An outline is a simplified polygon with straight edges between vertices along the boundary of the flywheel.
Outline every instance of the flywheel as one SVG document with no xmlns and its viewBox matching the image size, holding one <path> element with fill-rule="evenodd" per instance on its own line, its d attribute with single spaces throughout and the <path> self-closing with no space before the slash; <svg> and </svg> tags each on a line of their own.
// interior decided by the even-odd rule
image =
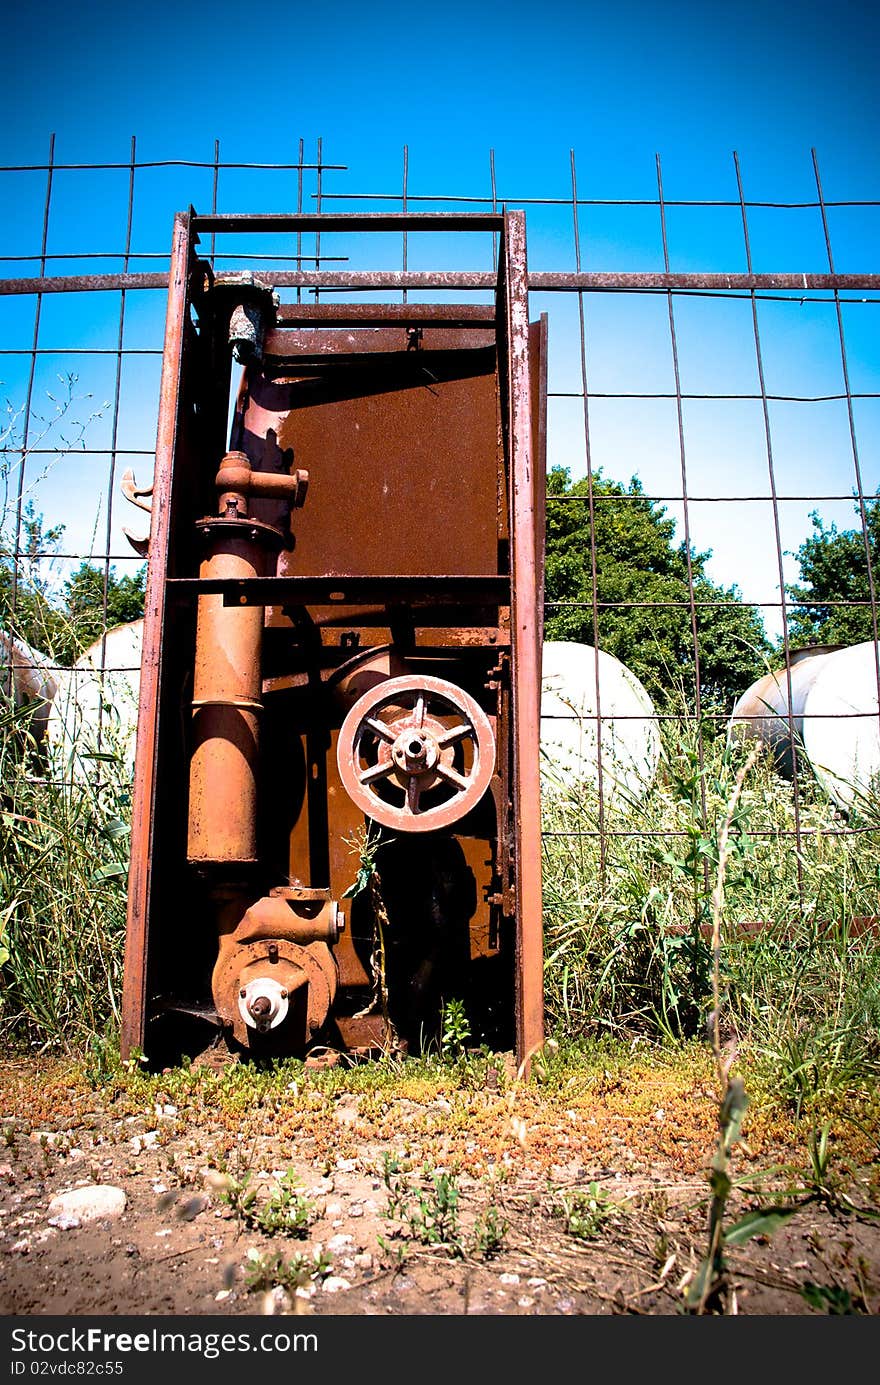
<svg viewBox="0 0 880 1385">
<path fill-rule="evenodd" d="M 338 767 L 345 790 L 367 816 L 387 827 L 406 832 L 426 832 L 452 826 L 480 802 L 490 784 L 495 764 L 495 737 L 489 717 L 469 694 L 447 681 L 431 676 L 404 676 L 387 679 L 366 692 L 352 707 L 340 730 L 337 746 Z"/>
</svg>

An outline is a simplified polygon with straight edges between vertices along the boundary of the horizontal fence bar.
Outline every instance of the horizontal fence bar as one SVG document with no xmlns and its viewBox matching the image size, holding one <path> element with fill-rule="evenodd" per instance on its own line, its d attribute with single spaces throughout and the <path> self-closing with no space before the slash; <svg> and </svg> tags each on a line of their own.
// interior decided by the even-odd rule
<svg viewBox="0 0 880 1385">
<path fill-rule="evenodd" d="M 880 274 L 757 274 L 605 272 L 563 273 L 538 271 L 527 276 L 530 292 L 613 291 L 654 291 L 723 290 L 754 292 L 770 290 L 880 291 Z M 311 288 L 319 290 L 427 290 L 431 289 L 476 291 L 495 290 L 498 276 L 488 271 L 284 271 L 254 271 L 253 283 L 270 288 Z M 168 274 L 126 273 L 105 275 L 41 276 L 0 280 L 0 295 L 151 289 L 168 289 Z"/>
</svg>

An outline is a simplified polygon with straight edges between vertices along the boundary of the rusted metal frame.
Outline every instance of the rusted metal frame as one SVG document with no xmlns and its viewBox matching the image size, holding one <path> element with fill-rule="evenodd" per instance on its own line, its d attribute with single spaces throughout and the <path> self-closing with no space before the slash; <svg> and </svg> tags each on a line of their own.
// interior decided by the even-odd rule
<svg viewBox="0 0 880 1385">
<path fill-rule="evenodd" d="M 156 788 L 156 760 L 159 699 L 166 598 L 166 582 L 173 461 L 179 424 L 180 388 L 189 300 L 187 291 L 190 269 L 190 214 L 181 212 L 175 218 L 171 256 L 171 269 L 158 420 L 151 526 L 151 547 L 154 559 L 148 567 L 132 811 L 132 824 L 122 1007 L 121 1050 L 124 1059 L 144 1044 L 147 1000 L 147 939 L 151 889 L 151 866 L 154 830 L 153 811 Z"/>
<path fill-rule="evenodd" d="M 525 215 L 521 210 L 505 213 L 499 281 L 504 297 L 498 308 L 506 329 L 505 362 L 507 381 L 511 558 L 512 562 L 513 750 L 514 762 L 513 805 L 516 834 L 517 931 L 516 1004 L 517 1057 L 525 1072 L 544 1039 L 542 855 L 539 743 L 540 731 L 540 648 L 537 637 L 537 587 L 531 409 L 531 387 L 528 358 L 529 316 Z"/>
<path fill-rule="evenodd" d="M 209 231 L 224 232 L 289 232 L 299 230 L 316 233 L 386 231 L 467 231 L 482 230 L 500 232 L 503 228 L 503 219 L 499 214 L 479 213 L 383 212 L 374 213 L 277 213 L 198 215 L 194 216 L 193 231 L 195 236 Z"/>
<path fill-rule="evenodd" d="M 693 650 L 695 712 L 699 729 L 702 716 L 702 699 L 699 636 L 694 581 L 687 476 L 686 448 L 681 391 L 681 382 L 673 297 L 671 292 L 667 295 L 668 317 L 675 392 L 680 467 L 687 588 Z M 660 154 L 655 156 L 662 246 L 665 272 L 669 274 L 670 262 Z M 709 830 L 705 776 L 705 760 L 701 734 L 697 736 L 698 777 L 700 804 L 701 831 L 705 836 Z M 703 899 L 708 898 L 710 893 L 709 863 L 704 856 L 702 863 Z M 694 898 L 695 924 L 699 926 L 700 900 L 694 880 Z"/>
<path fill-rule="evenodd" d="M 859 450 L 857 441 L 844 328 L 839 293 L 836 289 L 834 295 L 842 371 L 844 380 L 851 448 L 856 480 L 858 502 L 868 580 L 878 699 L 878 714 L 880 714 L 880 650 L 878 646 L 878 629 L 877 598 Z M 811 152 L 822 220 L 824 237 L 830 272 L 834 273 L 834 261 L 829 227 L 816 150 Z"/>
<path fill-rule="evenodd" d="M 143 273 L 96 275 L 56 276 L 41 276 L 29 278 L 0 279 L 0 295 L 41 294 L 51 292 L 78 292 L 113 291 L 123 289 L 167 289 L 169 284 L 168 272 L 158 273 Z"/>
<path fill-rule="evenodd" d="M 803 866 L 800 849 L 800 834 L 799 769 L 794 719 L 787 597 L 784 573 L 784 565 L 769 408 L 764 371 L 756 294 L 751 293 L 753 331 L 764 427 L 769 483 L 771 496 L 780 601 L 786 680 L 786 712 L 792 755 L 793 810 L 797 845 L 796 864 L 799 900 L 803 907 L 804 902 Z M 733 157 L 740 203 L 747 268 L 751 273 L 752 261 L 747 209 L 738 154 L 734 150 Z"/>
<path fill-rule="evenodd" d="M 38 293 L 34 313 L 34 326 L 24 410 L 24 421 L 21 447 L 16 449 L 19 456 L 19 470 L 15 506 L 15 527 L 13 547 L 10 604 L 13 620 L 16 614 L 19 580 L 19 567 L 24 495 L 24 486 L 30 429 L 33 395 L 42 311 L 42 297 Z M 53 167 L 55 135 L 50 136 L 48 165 L 41 242 L 41 271 L 45 272 L 45 255 L 47 246 L 53 179 Z M 12 691 L 13 667 L 11 659 L 4 681 L 10 696 Z"/>
<path fill-rule="evenodd" d="M 228 603 L 269 606 L 293 602 L 298 604 L 383 602 L 386 598 L 430 603 L 443 602 L 465 602 L 475 605 L 506 604 L 509 594 L 509 579 L 495 574 L 471 576 L 434 574 L 426 575 L 393 575 L 379 576 L 289 576 L 240 579 L 168 578 L 166 585 L 177 594 L 189 597 L 211 594 L 225 594 Z"/>
<path fill-rule="evenodd" d="M 332 322 L 334 327 L 355 326 L 367 322 L 377 325 L 392 325 L 403 322 L 420 323 L 436 322 L 451 327 L 467 327 L 479 324 L 494 328 L 495 320 L 495 306 L 488 304 L 393 304 L 359 303 L 297 304 L 282 303 L 277 310 L 276 319 L 280 328 L 303 325 Z"/>
<path fill-rule="evenodd" d="M 880 292 L 880 275 L 777 275 L 621 273 L 570 273 L 540 272 L 528 276 L 528 289 L 533 292 L 669 290 L 680 292 L 727 289 L 748 292 L 762 292 L 771 289 Z M 343 290 L 410 289 L 452 289 L 464 291 L 495 291 L 498 276 L 485 271 L 386 271 L 315 271 L 254 271 L 254 283 L 271 288 L 302 288 Z M 32 277 L 0 279 L 0 295 L 168 288 L 168 273 L 133 273 L 125 274 Z M 482 229 L 471 225 L 432 229 Z M 279 230 L 295 230 L 297 226 L 282 226 Z M 401 229 L 398 225 L 372 229 Z M 214 218 L 206 218 L 208 231 Z"/>
<path fill-rule="evenodd" d="M 880 290 L 880 274 L 790 274 L 786 273 L 742 274 L 687 272 L 586 272 L 580 273 L 537 272 L 529 275 L 529 286 L 532 291 L 553 291 L 611 289 L 630 291 L 641 289 L 678 290 L 735 290 L 759 292 L 763 290 L 855 290 L 864 288 L 873 291 Z"/>
<path fill-rule="evenodd" d="M 417 351 L 413 350 L 413 337 L 406 327 L 384 324 L 384 330 L 369 329 L 344 333 L 337 329 L 326 330 L 315 327 L 302 330 L 288 329 L 274 330 L 267 333 L 263 343 L 263 355 L 274 367 L 276 362 L 295 359 L 298 365 L 305 365 L 315 358 L 331 357 L 335 360 L 367 354 L 418 356 L 425 352 L 474 351 L 494 348 L 495 338 L 491 328 L 449 329 L 428 326 L 416 342 Z"/>
</svg>

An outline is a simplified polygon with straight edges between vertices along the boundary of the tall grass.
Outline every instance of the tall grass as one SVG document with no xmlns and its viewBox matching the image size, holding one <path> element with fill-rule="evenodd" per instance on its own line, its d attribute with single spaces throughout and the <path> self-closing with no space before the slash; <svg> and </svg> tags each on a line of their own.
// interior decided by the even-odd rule
<svg viewBox="0 0 880 1385">
<path fill-rule="evenodd" d="M 725 806 L 746 751 L 684 719 L 664 723 L 663 752 L 656 780 L 641 798 L 615 796 L 600 816 L 597 793 L 589 786 L 565 787 L 546 766 L 544 805 L 544 867 L 547 1007 L 551 1023 L 568 1036 L 641 1032 L 658 1039 L 701 1034 L 711 1006 L 711 891 Z M 735 810 L 726 875 L 726 935 L 722 959 L 726 1012 L 744 1045 L 774 1071 L 794 1104 L 847 1082 L 874 1078 L 880 1069 L 880 954 L 876 936 L 853 926 L 859 916 L 879 914 L 880 833 L 868 818 L 846 821 L 805 767 L 799 794 L 800 851 L 795 836 L 795 803 L 792 785 L 777 774 L 767 753 L 748 776 Z M 748 935 L 743 927 L 762 923 L 767 926 Z"/>
<path fill-rule="evenodd" d="M 115 746 L 114 721 L 108 709 L 100 751 L 74 759 L 72 749 L 39 749 L 30 731 L 30 711 L 13 709 L 6 699 L 0 705 L 0 958 L 5 958 L 0 979 L 0 1038 L 4 1043 L 34 1048 L 81 1047 L 117 1023 L 125 929 L 125 903 L 130 803 L 130 774 Z"/>
<path fill-rule="evenodd" d="M 544 800 L 545 991 L 549 1025 L 561 1039 L 577 1041 L 601 1035 L 669 1040 L 704 1034 L 711 1003 L 711 890 L 717 865 L 719 832 L 736 773 L 747 752 L 681 718 L 664 722 L 664 748 L 655 782 L 640 798 L 615 795 L 602 812 L 603 846 L 597 796 L 589 786 L 565 787 L 547 766 Z M 797 1106 L 847 1084 L 860 1084 L 880 1071 L 880 953 L 875 935 L 855 931 L 852 920 L 879 912 L 880 833 L 868 819 L 846 821 L 807 772 L 802 777 L 799 808 L 801 850 L 796 849 L 794 792 L 765 755 L 746 778 L 731 826 L 726 874 L 725 937 L 722 959 L 726 1016 L 746 1046 L 771 1070 L 779 1093 Z M 0 1042 L 81 1048 L 117 1024 L 123 955 L 131 772 L 111 706 L 106 708 L 100 751 L 65 747 L 41 754 L 30 735 L 28 713 L 0 705 Z M 737 928 L 760 921 L 770 926 L 747 938 Z"/>
</svg>

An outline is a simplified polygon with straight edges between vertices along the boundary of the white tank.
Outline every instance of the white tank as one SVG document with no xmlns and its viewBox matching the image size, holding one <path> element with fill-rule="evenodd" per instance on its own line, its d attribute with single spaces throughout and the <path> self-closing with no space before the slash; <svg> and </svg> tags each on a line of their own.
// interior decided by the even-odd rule
<svg viewBox="0 0 880 1385">
<path fill-rule="evenodd" d="M 35 650 L 24 641 L 0 629 L 0 684 L 5 692 L 10 668 L 12 672 L 13 705 L 16 709 L 29 706 L 33 709 L 30 725 L 30 731 L 38 743 L 43 740 L 50 712 L 50 705 L 58 690 L 58 676 L 49 658 Z"/>
<path fill-rule="evenodd" d="M 59 686 L 50 710 L 47 731 L 49 742 L 67 759 L 71 759 L 74 772 L 87 777 L 95 764 L 95 752 L 117 754 L 129 770 L 133 770 L 137 722 L 143 630 L 143 619 L 115 627 L 107 632 L 102 654 L 102 641 L 98 640 L 83 653 L 71 669 L 57 675 Z"/>
<path fill-rule="evenodd" d="M 793 773 L 792 728 L 796 744 L 802 744 L 804 731 L 803 714 L 807 696 L 830 656 L 840 646 L 817 646 L 795 651 L 790 654 L 791 721 L 789 725 L 789 681 L 784 668 L 766 674 L 751 685 L 735 704 L 728 726 L 729 741 L 759 739 L 773 752 L 777 767 L 786 777 L 791 778 Z"/>
<path fill-rule="evenodd" d="M 540 747 L 543 791 L 551 793 L 582 783 L 599 786 L 599 743 L 600 747 L 604 801 L 623 803 L 641 798 L 654 780 L 662 746 L 653 704 L 645 688 L 631 670 L 612 655 L 575 641 L 546 641 L 543 646 Z M 601 743 L 597 734 L 597 662 L 601 719 Z"/>
<path fill-rule="evenodd" d="M 877 648 L 872 640 L 829 654 L 809 691 L 803 709 L 803 737 L 805 749 L 816 775 L 836 804 L 845 812 L 865 806 L 866 797 L 876 795 L 880 776 L 880 718 L 878 708 Z"/>
</svg>

